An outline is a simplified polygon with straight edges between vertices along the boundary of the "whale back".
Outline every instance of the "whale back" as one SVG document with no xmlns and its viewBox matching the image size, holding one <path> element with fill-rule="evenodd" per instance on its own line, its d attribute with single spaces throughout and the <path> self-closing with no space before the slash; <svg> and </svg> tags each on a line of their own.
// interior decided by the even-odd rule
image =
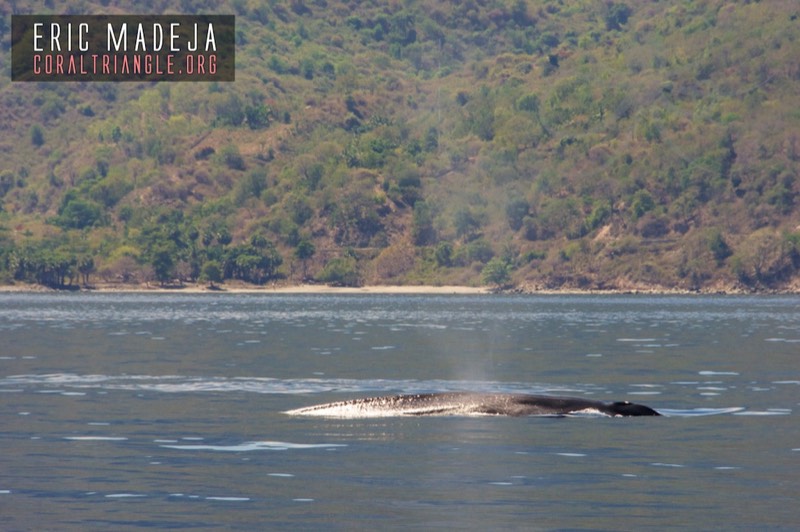
<svg viewBox="0 0 800 532">
<path fill-rule="evenodd" d="M 626 416 L 654 416 L 661 415 L 647 406 L 626 402 L 606 403 L 582 398 L 524 394 L 452 392 L 439 393 L 412 394 L 372 397 L 316 405 L 289 411 L 287 414 L 298 415 L 343 418 L 360 418 L 406 416 L 455 415 L 554 416 L 564 416 L 578 414 L 591 414 L 615 417 Z"/>
<path fill-rule="evenodd" d="M 628 402 L 627 400 L 622 402 L 614 402 L 607 406 L 608 411 L 612 413 L 611 415 L 622 416 L 658 416 L 662 415 L 648 406 Z"/>
</svg>

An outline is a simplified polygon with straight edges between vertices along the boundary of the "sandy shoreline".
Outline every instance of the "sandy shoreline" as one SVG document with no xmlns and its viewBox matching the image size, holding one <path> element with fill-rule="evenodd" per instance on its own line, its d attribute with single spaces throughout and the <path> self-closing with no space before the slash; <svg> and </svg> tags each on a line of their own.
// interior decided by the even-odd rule
<svg viewBox="0 0 800 532">
<path fill-rule="evenodd" d="M 313 284 L 289 285 L 248 286 L 240 285 L 219 285 L 212 290 L 206 285 L 195 285 L 187 284 L 181 287 L 162 287 L 155 285 L 138 285 L 100 284 L 88 287 L 60 290 L 52 289 L 38 285 L 21 284 L 17 285 L 0 285 L 0 293 L 20 292 L 74 292 L 121 293 L 171 293 L 252 294 L 433 294 L 486 294 L 491 293 L 490 289 L 483 287 L 453 286 L 399 286 L 383 285 L 356 287 L 341 287 Z"/>
<path fill-rule="evenodd" d="M 279 284 L 260 286 L 233 283 L 218 285 L 212 289 L 202 284 L 186 284 L 182 286 L 136 285 L 109 283 L 100 283 L 89 287 L 73 287 L 60 290 L 33 284 L 0 285 L 0 293 L 62 293 L 78 292 L 82 293 L 195 294 L 366 294 L 429 295 L 487 295 L 509 293 L 528 295 L 621 295 L 639 294 L 660 295 L 731 295 L 754 294 L 798 294 L 800 291 L 794 285 L 785 290 L 763 291 L 751 291 L 736 289 L 686 290 L 675 288 L 651 287 L 638 287 L 627 289 L 594 289 L 525 287 L 502 291 L 498 291 L 488 287 L 478 287 L 451 285 L 438 286 L 430 285 L 377 285 L 357 287 L 340 287 L 318 284 Z"/>
<path fill-rule="evenodd" d="M 0 285 L 0 293 L 80 292 L 85 293 L 141 293 L 156 294 L 160 293 L 215 294 L 405 294 L 437 295 L 452 294 L 477 295 L 508 294 L 533 295 L 629 295 L 633 294 L 658 295 L 768 295 L 800 295 L 800 278 L 779 289 L 751 289 L 733 284 L 721 283 L 696 290 L 633 283 L 629 285 L 611 288 L 587 288 L 565 287 L 552 288 L 530 283 L 501 290 L 485 286 L 480 287 L 456 285 L 374 285 L 355 287 L 341 287 L 322 284 L 292 284 L 284 281 L 260 286 L 234 281 L 219 284 L 212 288 L 202 283 L 186 283 L 182 285 L 164 286 L 149 283 L 129 284 L 101 282 L 86 286 L 74 286 L 58 289 L 35 284 L 21 283 Z"/>
</svg>

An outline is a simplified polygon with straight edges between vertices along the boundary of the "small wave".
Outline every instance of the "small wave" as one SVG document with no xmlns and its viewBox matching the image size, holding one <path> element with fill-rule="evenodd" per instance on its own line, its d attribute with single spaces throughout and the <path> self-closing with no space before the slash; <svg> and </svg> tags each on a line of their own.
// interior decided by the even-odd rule
<svg viewBox="0 0 800 532">
<path fill-rule="evenodd" d="M 240 452 L 263 451 L 279 451 L 303 449 L 331 449 L 348 446 L 345 444 L 334 444 L 330 443 L 312 444 L 302 444 L 285 442 L 269 441 L 255 441 L 253 442 L 245 442 L 240 444 L 230 445 L 162 445 L 159 447 L 179 450 L 196 451 Z"/>
<path fill-rule="evenodd" d="M 166 375 L 162 376 L 144 375 L 115 375 L 56 373 L 16 375 L 0 378 L 0 389 L 19 391 L 30 389 L 37 393 L 71 394 L 67 389 L 89 389 L 147 391 L 164 393 L 241 392 L 269 394 L 311 394 L 335 392 L 348 393 L 418 393 L 469 390 L 481 392 L 560 393 L 599 391 L 585 386 L 580 389 L 511 382 L 453 380 L 412 380 L 315 378 L 281 379 L 266 377 L 219 377 Z"/>
<path fill-rule="evenodd" d="M 64 437 L 64 439 L 72 441 L 124 441 L 129 439 L 126 437 L 100 436 L 70 436 L 68 437 Z"/>
<path fill-rule="evenodd" d="M 665 409 L 659 408 L 658 411 L 663 415 L 669 417 L 693 417 L 718 415 L 733 414 L 744 411 L 745 407 L 730 407 L 726 408 L 702 408 L 682 410 L 676 409 Z"/>
<path fill-rule="evenodd" d="M 770 409 L 763 411 L 744 411 L 735 413 L 735 415 L 746 416 L 780 416 L 787 415 L 791 414 L 791 410 L 787 409 Z"/>
</svg>

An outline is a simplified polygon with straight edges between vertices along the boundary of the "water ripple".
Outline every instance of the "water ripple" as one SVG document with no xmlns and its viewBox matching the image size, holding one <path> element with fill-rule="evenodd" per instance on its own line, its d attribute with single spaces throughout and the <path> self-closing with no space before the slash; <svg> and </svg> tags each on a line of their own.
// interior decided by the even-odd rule
<svg viewBox="0 0 800 532">
<path fill-rule="evenodd" d="M 265 377 L 200 377 L 169 375 L 162 376 L 142 375 L 101 375 L 97 374 L 83 375 L 67 373 L 16 375 L 0 379 L 0 389 L 11 389 L 18 390 L 27 388 L 40 393 L 55 393 L 64 394 L 64 388 L 141 391 L 168 393 L 216 392 L 243 392 L 269 394 L 308 394 L 334 392 L 348 392 L 415 393 L 470 390 L 479 392 L 540 393 L 562 394 L 567 393 L 599 393 L 603 388 L 586 385 L 579 387 L 558 386 L 517 382 L 472 381 L 466 380 L 413 380 L 310 378 L 300 379 L 281 379 Z"/>
<path fill-rule="evenodd" d="M 230 445 L 161 445 L 161 447 L 170 449 L 192 451 L 242 452 L 259 451 L 279 451 L 294 450 L 317 449 L 331 449 L 348 446 L 345 444 L 334 444 L 330 443 L 310 444 L 305 444 L 271 441 L 255 441 L 253 442 L 245 442 L 240 444 Z"/>
<path fill-rule="evenodd" d="M 331 393 L 352 393 L 381 395 L 468 391 L 494 393 L 527 393 L 557 395 L 607 395 L 609 390 L 596 385 L 584 384 L 572 386 L 515 382 L 458 380 L 411 380 L 315 378 L 295 379 L 282 379 L 263 377 L 197 377 L 173 375 L 158 376 L 146 375 L 102 375 L 96 374 L 82 375 L 66 373 L 19 375 L 0 378 L 0 391 L 9 389 L 39 393 L 70 395 L 65 389 L 75 388 L 82 389 L 144 391 L 163 393 L 249 393 L 291 395 L 301 395 Z M 657 407 L 658 411 L 668 417 L 689 417 L 731 414 L 754 416 L 790 415 L 791 409 L 772 408 L 764 411 L 748 410 L 743 407 L 700 408 L 686 410 Z M 707 382 L 697 388 L 703 396 L 718 395 L 727 388 L 707 385 L 716 383 Z M 636 390 L 628 392 L 629 395 L 662 395 L 660 390 Z M 639 388 L 655 388 L 660 386 L 646 384 L 633 385 Z M 719 374 L 722 372 L 699 372 L 703 374 Z M 199 445 L 197 449 L 209 447 Z"/>
</svg>

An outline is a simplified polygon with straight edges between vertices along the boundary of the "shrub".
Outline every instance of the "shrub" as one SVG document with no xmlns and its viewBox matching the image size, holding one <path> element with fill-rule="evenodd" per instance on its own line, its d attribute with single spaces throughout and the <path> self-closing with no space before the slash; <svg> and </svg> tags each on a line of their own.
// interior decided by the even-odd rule
<svg viewBox="0 0 800 532">
<path fill-rule="evenodd" d="M 230 144 L 221 149 L 220 156 L 222 161 L 229 169 L 238 170 L 245 170 L 245 165 L 244 160 L 238 149 L 234 144 Z"/>
<path fill-rule="evenodd" d="M 464 237 L 468 239 L 474 236 L 475 233 L 480 229 L 481 225 L 480 221 L 476 215 L 468 208 L 463 208 L 455 213 L 454 222 L 457 236 L 460 238 Z"/>
<path fill-rule="evenodd" d="M 507 261 L 499 257 L 495 257 L 489 261 L 483 269 L 481 274 L 482 282 L 485 284 L 490 284 L 495 285 L 498 289 L 509 283 L 510 279 L 511 266 Z"/>
<path fill-rule="evenodd" d="M 494 252 L 488 242 L 482 238 L 480 238 L 458 248 L 453 258 L 454 263 L 460 266 L 468 266 L 473 263 L 487 264 L 494 256 Z"/>
<path fill-rule="evenodd" d="M 734 271 L 742 282 L 749 284 L 773 285 L 789 276 L 796 271 L 799 262 L 798 251 L 791 239 L 786 238 L 777 231 L 770 228 L 764 228 L 753 233 L 740 244 L 732 258 Z"/>
<path fill-rule="evenodd" d="M 441 267 L 448 267 L 452 266 L 453 252 L 453 246 L 450 242 L 442 242 L 437 246 L 434 254 L 437 265 Z"/>
<path fill-rule="evenodd" d="M 633 220 L 637 220 L 643 216 L 646 213 L 652 210 L 655 206 L 655 201 L 650 193 L 644 189 L 640 189 L 633 196 L 630 209 Z"/>
<path fill-rule="evenodd" d="M 249 128 L 255 130 L 267 128 L 270 124 L 272 115 L 271 109 L 267 106 L 263 104 L 253 106 L 247 106 L 245 109 L 245 117 Z"/>
<path fill-rule="evenodd" d="M 586 219 L 586 226 L 591 230 L 596 229 L 605 223 L 608 218 L 610 217 L 612 212 L 610 204 L 604 202 L 595 206 L 590 214 Z"/>
<path fill-rule="evenodd" d="M 415 245 L 423 246 L 433 244 L 437 238 L 436 230 L 433 224 L 433 215 L 431 207 L 425 201 L 419 201 L 414 204 L 412 223 L 412 235 Z"/>
<path fill-rule="evenodd" d="M 6 195 L 13 187 L 15 183 L 15 178 L 13 173 L 9 170 L 5 170 L 0 173 L 0 198 Z"/>
<path fill-rule="evenodd" d="M 222 269 L 219 263 L 213 259 L 204 263 L 201 272 L 199 280 L 202 282 L 208 282 L 210 287 L 214 288 L 214 283 L 221 283 L 223 280 Z"/>
<path fill-rule="evenodd" d="M 641 217 L 636 225 L 637 232 L 644 238 L 659 238 L 669 233 L 669 223 L 666 217 L 662 216 L 657 216 L 651 213 L 647 213 Z"/>
<path fill-rule="evenodd" d="M 607 30 L 620 30 L 622 25 L 626 24 L 632 12 L 631 8 L 625 4 L 621 3 L 611 3 L 609 6 L 604 18 Z"/>
<path fill-rule="evenodd" d="M 31 140 L 32 144 L 37 147 L 42 146 L 45 142 L 44 132 L 41 126 L 35 123 L 31 128 L 30 132 Z"/>
<path fill-rule="evenodd" d="M 732 251 L 730 247 L 723 237 L 721 232 L 717 229 L 712 231 L 708 238 L 708 247 L 718 264 L 723 262 L 727 258 L 732 255 Z"/>
<path fill-rule="evenodd" d="M 530 205 L 523 199 L 519 198 L 509 202 L 506 207 L 506 215 L 509 227 L 515 231 L 519 230 L 522 226 L 525 218 L 529 213 Z"/>
<path fill-rule="evenodd" d="M 84 229 L 100 223 L 103 218 L 103 212 L 100 206 L 93 201 L 78 197 L 77 194 L 69 193 L 65 198 L 60 209 L 57 216 L 54 220 L 55 224 L 65 229 Z"/>
<path fill-rule="evenodd" d="M 318 279 L 323 282 L 338 286 L 359 286 L 360 282 L 358 271 L 358 267 L 356 259 L 350 256 L 346 256 L 333 259 L 327 263 L 320 274 Z"/>
<path fill-rule="evenodd" d="M 217 104 L 216 109 L 217 120 L 223 125 L 227 125 L 237 127 L 241 125 L 245 119 L 245 113 L 240 99 L 236 94 L 232 94 L 223 102 Z"/>
</svg>

